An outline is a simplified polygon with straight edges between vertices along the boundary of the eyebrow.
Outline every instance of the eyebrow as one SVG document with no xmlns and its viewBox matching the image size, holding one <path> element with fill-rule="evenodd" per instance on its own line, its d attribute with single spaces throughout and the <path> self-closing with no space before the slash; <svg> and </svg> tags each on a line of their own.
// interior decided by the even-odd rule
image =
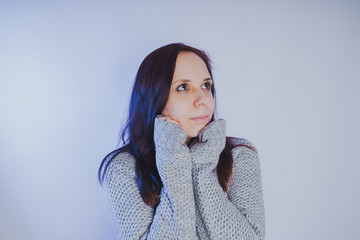
<svg viewBox="0 0 360 240">
<path fill-rule="evenodd" d="M 187 79 L 181 79 L 174 81 L 172 84 L 172 85 L 178 82 L 191 82 L 191 80 Z M 208 81 L 212 81 L 212 78 L 210 77 L 206 78 L 202 81 L 204 82 Z"/>
</svg>

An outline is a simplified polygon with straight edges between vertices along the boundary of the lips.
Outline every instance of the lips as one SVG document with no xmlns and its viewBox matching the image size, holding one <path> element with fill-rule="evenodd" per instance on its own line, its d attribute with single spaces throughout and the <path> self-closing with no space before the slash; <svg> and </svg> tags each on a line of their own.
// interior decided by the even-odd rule
<svg viewBox="0 0 360 240">
<path fill-rule="evenodd" d="M 200 116 L 199 116 L 192 118 L 189 119 L 196 121 L 205 122 L 209 121 L 209 115 L 202 115 Z"/>
</svg>

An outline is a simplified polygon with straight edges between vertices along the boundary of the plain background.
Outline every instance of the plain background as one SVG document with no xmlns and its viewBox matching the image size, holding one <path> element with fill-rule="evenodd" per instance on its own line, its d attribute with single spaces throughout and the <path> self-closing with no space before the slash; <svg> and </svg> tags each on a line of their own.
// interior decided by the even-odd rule
<svg viewBox="0 0 360 240">
<path fill-rule="evenodd" d="M 211 1 L 70 1 L 3 1 L 0 7 L 0 239 L 85 239 L 89 240 L 112 239 L 113 228 L 105 194 L 97 182 L 97 171 L 102 158 L 117 146 L 118 134 L 126 117 L 129 100 L 136 71 L 144 57 L 156 48 L 172 42 L 181 42 L 206 50 L 213 61 L 215 85 L 217 89 L 218 116 L 227 120 L 227 134 L 248 139 L 257 147 L 260 157 L 266 218 L 266 240 L 339 239 L 359 239 L 360 194 L 359 190 L 360 176 L 359 151 L 360 55 L 360 4 L 356 1 Z"/>
</svg>

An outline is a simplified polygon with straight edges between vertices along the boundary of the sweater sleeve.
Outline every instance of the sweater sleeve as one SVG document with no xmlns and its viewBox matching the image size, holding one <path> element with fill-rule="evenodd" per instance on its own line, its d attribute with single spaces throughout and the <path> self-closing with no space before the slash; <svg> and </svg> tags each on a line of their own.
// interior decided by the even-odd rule
<svg viewBox="0 0 360 240">
<path fill-rule="evenodd" d="M 160 195 L 160 203 L 155 209 L 145 204 L 141 196 L 136 182 L 135 165 L 135 159 L 128 153 L 122 153 L 117 156 L 110 165 L 106 175 L 106 184 L 114 214 L 114 219 L 117 229 L 118 239 L 196 239 L 195 210 L 195 206 L 191 172 L 191 161 L 187 146 L 179 146 L 181 141 L 179 137 L 175 137 L 183 131 L 172 123 L 158 121 L 157 126 L 161 134 L 154 134 L 159 138 L 155 141 L 159 146 L 156 150 L 156 162 L 163 185 Z M 173 145 L 177 141 L 179 145 Z"/>
<path fill-rule="evenodd" d="M 194 178 L 194 183 L 196 191 L 196 201 L 199 206 L 203 220 L 211 239 L 264 239 L 265 235 L 265 222 L 264 209 L 259 158 L 257 153 L 245 147 L 241 146 L 232 150 L 235 168 L 234 168 L 232 181 L 229 188 L 230 201 L 219 184 L 215 170 L 204 167 L 196 172 Z"/>
</svg>

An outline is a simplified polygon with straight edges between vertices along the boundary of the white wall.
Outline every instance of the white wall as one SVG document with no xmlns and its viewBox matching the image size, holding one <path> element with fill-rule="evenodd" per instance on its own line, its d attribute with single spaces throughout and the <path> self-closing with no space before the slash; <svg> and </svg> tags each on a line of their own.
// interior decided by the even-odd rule
<svg viewBox="0 0 360 240">
<path fill-rule="evenodd" d="M 206 50 L 213 59 L 215 82 L 217 88 L 219 116 L 227 120 L 228 135 L 246 138 L 253 142 L 258 149 L 261 161 L 266 217 L 266 240 L 339 239 L 357 239 L 360 234 L 358 219 L 360 212 L 359 173 L 359 107 L 360 5 L 355 1 L 276 1 L 267 2 L 235 1 L 219 3 L 204 1 L 151 1 L 135 1 L 128 3 L 120 1 L 35 2 L 0 1 L 0 239 L 110 239 L 113 229 L 105 196 L 97 181 L 97 171 L 102 157 L 116 147 L 119 131 L 125 118 L 134 77 L 143 58 L 154 49 L 172 42 L 183 42 Z"/>
</svg>

